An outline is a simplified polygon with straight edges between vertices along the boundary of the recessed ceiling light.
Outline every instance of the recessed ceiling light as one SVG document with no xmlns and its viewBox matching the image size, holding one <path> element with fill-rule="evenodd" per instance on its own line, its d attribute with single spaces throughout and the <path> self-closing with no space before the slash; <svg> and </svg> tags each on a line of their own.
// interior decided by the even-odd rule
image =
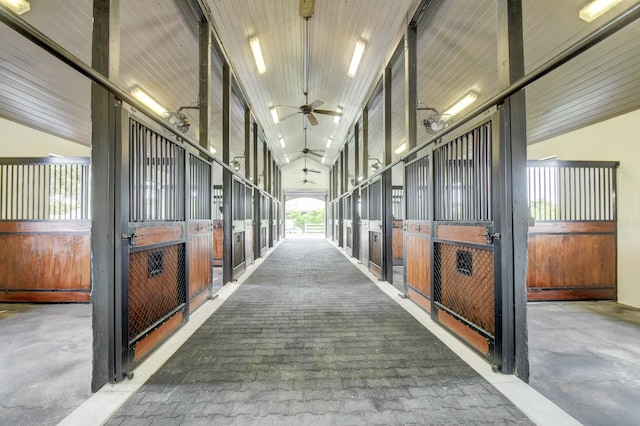
<svg viewBox="0 0 640 426">
<path fill-rule="evenodd" d="M 355 77 L 358 68 L 365 48 L 365 42 L 359 39 L 356 44 L 350 65 L 348 71 L 347 75 L 351 78 Z"/>
<path fill-rule="evenodd" d="M 580 18 L 587 22 L 591 22 L 606 12 L 622 0 L 594 0 L 586 6 L 580 10 L 579 15 Z"/>
<path fill-rule="evenodd" d="M 442 114 L 442 119 L 446 121 L 462 111 L 477 100 L 478 95 L 475 91 L 470 91 L 461 99 L 448 109 Z"/>
<path fill-rule="evenodd" d="M 334 116 L 334 120 L 333 120 L 335 124 L 338 124 L 340 120 L 341 116 Z M 335 111 L 341 114 L 342 114 L 343 110 L 343 108 L 342 106 L 338 106 Z"/>
<path fill-rule="evenodd" d="M 1 2 L 7 6 L 17 14 L 22 15 L 30 10 L 30 3 L 25 0 L 1 0 Z"/>
<path fill-rule="evenodd" d="M 405 142 L 403 143 L 397 147 L 394 151 L 395 154 L 399 154 L 403 152 L 407 149 L 407 143 Z"/>
<path fill-rule="evenodd" d="M 163 117 L 168 113 L 167 109 L 162 106 L 149 95 L 139 87 L 135 86 L 131 91 L 131 95 L 134 97 L 157 114 Z"/>
<path fill-rule="evenodd" d="M 279 121 L 278 113 L 277 110 L 275 106 L 273 106 L 269 108 L 272 116 L 273 122 L 277 124 Z"/>
<path fill-rule="evenodd" d="M 257 37 L 252 37 L 249 41 L 250 46 L 252 51 L 255 63 L 259 74 L 264 74 L 266 71 L 266 67 L 262 53 L 259 40 Z"/>
</svg>

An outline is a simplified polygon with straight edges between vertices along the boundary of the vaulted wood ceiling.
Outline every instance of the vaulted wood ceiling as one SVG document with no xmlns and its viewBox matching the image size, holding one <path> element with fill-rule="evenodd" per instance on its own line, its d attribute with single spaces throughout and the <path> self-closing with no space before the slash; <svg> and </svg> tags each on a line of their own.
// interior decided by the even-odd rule
<svg viewBox="0 0 640 426">
<path fill-rule="evenodd" d="M 319 125 L 308 128 L 308 147 L 325 150 L 328 137 L 334 138 L 333 146 L 327 150 L 328 163 L 334 160 L 366 103 L 370 106 L 371 156 L 381 156 L 381 96 L 369 98 L 402 31 L 417 6 L 418 0 L 316 0 L 315 13 L 309 21 L 310 58 L 309 65 L 309 100 L 322 99 L 325 110 L 344 106 L 344 115 L 337 125 L 331 117 L 318 115 Z M 249 104 L 280 165 L 286 152 L 293 159 L 303 146 L 303 119 L 301 115 L 274 124 L 268 109 L 274 105 L 300 106 L 306 101 L 303 92 L 303 57 L 304 21 L 298 14 L 298 0 L 207 0 L 216 33 L 237 77 L 232 108 L 232 156 L 242 154 L 244 105 Z M 640 107 L 640 26 L 637 22 L 541 80 L 527 89 L 528 137 L 530 144 Z M 418 102 L 444 110 L 470 89 L 479 93 L 478 104 L 497 94 L 496 0 L 433 0 L 418 27 Z M 116 83 L 126 90 L 138 84 L 170 110 L 196 104 L 198 83 L 198 40 L 196 22 L 184 0 L 128 0 L 121 4 L 121 71 Z M 0 23 L 0 116 L 88 145 L 91 131 L 89 102 L 90 82 Z M 624 0 L 606 14 L 590 24 L 578 19 L 578 12 L 587 0 L 523 0 L 526 70 L 530 71 L 634 4 L 638 0 Z M 91 58 L 91 0 L 31 0 L 31 11 L 22 17 L 88 64 Z M 393 146 L 404 139 L 404 62 L 393 65 Z M 212 145 L 221 150 L 221 60 L 215 56 L 212 71 Z M 358 74 L 352 80 L 346 74 L 357 39 L 368 42 Z M 255 68 L 248 41 L 251 36 L 259 37 L 268 71 L 260 76 Z M 194 122 L 188 134 L 196 140 L 198 110 L 186 110 Z M 281 116 L 297 110 L 281 106 L 277 108 Z M 418 142 L 429 137 L 419 124 Z M 285 138 L 286 148 L 279 147 L 278 136 Z"/>
</svg>

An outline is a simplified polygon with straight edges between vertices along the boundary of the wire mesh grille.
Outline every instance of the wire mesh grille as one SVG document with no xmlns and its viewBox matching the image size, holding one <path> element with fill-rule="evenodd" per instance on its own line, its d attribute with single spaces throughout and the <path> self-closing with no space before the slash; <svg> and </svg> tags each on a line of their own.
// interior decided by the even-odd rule
<svg viewBox="0 0 640 426">
<path fill-rule="evenodd" d="M 392 187 L 392 206 L 393 218 L 396 220 L 400 220 L 404 219 L 404 212 L 403 205 L 404 195 L 404 191 L 403 187 L 399 186 L 400 187 Z"/>
<path fill-rule="evenodd" d="M 406 218 L 410 220 L 429 220 L 429 205 L 431 204 L 428 196 L 429 192 L 428 183 L 429 185 L 429 157 L 426 156 L 410 164 L 406 168 L 406 189 L 407 193 L 406 202 Z"/>
<path fill-rule="evenodd" d="M 382 181 L 379 179 L 371 184 L 369 187 L 369 220 L 381 220 L 382 214 L 381 216 L 382 205 L 381 201 L 382 199 Z"/>
<path fill-rule="evenodd" d="M 174 310 L 184 303 L 186 299 L 186 292 L 184 244 L 177 244 L 154 249 L 146 250 L 130 253 L 129 258 L 129 330 L 128 334 L 130 343 L 136 339 Z"/>
<path fill-rule="evenodd" d="M 528 190 L 530 215 L 538 221 L 609 221 L 616 220 L 615 200 L 616 182 L 616 164 L 608 162 L 600 164 L 596 162 L 585 164 L 577 162 L 545 162 L 530 161 L 528 167 Z"/>
<path fill-rule="evenodd" d="M 434 243 L 434 290 L 435 300 L 445 307 L 492 335 L 495 335 L 494 269 L 494 254 L 492 250 L 482 250 L 465 246 L 441 243 Z"/>
<path fill-rule="evenodd" d="M 0 220 L 83 220 L 90 219 L 90 200 L 89 196 L 90 176 L 90 160 L 86 158 L 75 158 L 71 159 L 63 158 L 26 158 L 22 159 L 8 159 L 0 160 Z"/>
<path fill-rule="evenodd" d="M 492 167 L 492 138 L 491 121 L 480 126 L 451 141 L 434 151 L 434 167 L 435 219 L 444 221 L 493 220 L 491 183 Z"/>
</svg>

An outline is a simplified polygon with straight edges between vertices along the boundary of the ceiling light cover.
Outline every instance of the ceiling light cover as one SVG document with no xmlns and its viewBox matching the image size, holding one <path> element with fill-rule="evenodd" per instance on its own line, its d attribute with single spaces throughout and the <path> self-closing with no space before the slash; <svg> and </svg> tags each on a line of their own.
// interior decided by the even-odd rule
<svg viewBox="0 0 640 426">
<path fill-rule="evenodd" d="M 340 120 L 341 117 L 339 116 L 334 116 L 334 118 L 333 120 L 335 124 L 338 124 Z M 342 114 L 343 110 L 343 108 L 342 106 L 338 106 L 335 111 L 341 114 Z"/>
<path fill-rule="evenodd" d="M 285 148 L 285 142 L 283 137 L 281 137 L 279 138 L 280 146 L 283 148 Z"/>
<path fill-rule="evenodd" d="M 287 157 L 285 157 L 285 160 L 288 165 L 290 163 L 290 159 Z"/>
<path fill-rule="evenodd" d="M 13 10 L 16 14 L 21 15 L 29 11 L 30 9 L 30 4 L 28 1 L 24 0 L 2 0 L 2 3 L 9 7 L 12 11 Z"/>
<path fill-rule="evenodd" d="M 466 108 L 477 100 L 478 95 L 475 91 L 470 91 L 461 99 L 455 104 L 447 110 L 442 114 L 442 120 L 448 120 Z"/>
<path fill-rule="evenodd" d="M 259 74 L 264 74 L 266 71 L 266 67 L 262 53 L 258 37 L 252 37 L 249 41 L 250 46 L 252 51 L 255 63 Z"/>
<path fill-rule="evenodd" d="M 326 148 L 330 148 L 332 144 L 332 138 L 328 138 L 326 146 Z"/>
<path fill-rule="evenodd" d="M 397 155 L 403 152 L 407 149 L 407 144 L 408 143 L 404 142 L 395 149 L 394 152 Z"/>
<path fill-rule="evenodd" d="M 325 155 L 322 159 L 322 164 L 325 164 L 326 160 L 326 156 Z"/>
<path fill-rule="evenodd" d="M 167 109 L 162 106 L 149 95 L 139 87 L 137 86 L 131 90 L 131 95 L 154 112 L 159 115 L 164 117 L 168 113 Z"/>
<path fill-rule="evenodd" d="M 272 116 L 273 122 L 277 124 L 279 121 L 278 113 L 277 110 L 275 106 L 273 106 L 269 108 Z"/>
<path fill-rule="evenodd" d="M 580 18 L 587 22 L 591 22 L 606 12 L 622 0 L 594 0 L 586 6 L 580 10 L 579 15 Z"/>
<path fill-rule="evenodd" d="M 365 42 L 361 40 L 358 40 L 355 47 L 350 66 L 349 67 L 347 75 L 351 78 L 355 77 L 358 68 L 365 48 Z"/>
</svg>

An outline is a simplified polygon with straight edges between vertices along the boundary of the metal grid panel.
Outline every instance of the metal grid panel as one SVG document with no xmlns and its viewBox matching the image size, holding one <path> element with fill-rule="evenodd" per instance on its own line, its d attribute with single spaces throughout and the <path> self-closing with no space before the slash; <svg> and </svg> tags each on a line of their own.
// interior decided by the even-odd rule
<svg viewBox="0 0 640 426">
<path fill-rule="evenodd" d="M 404 191 L 403 187 L 393 187 L 392 190 L 392 208 L 393 216 L 394 220 L 400 220 L 404 219 L 404 212 L 403 205 L 404 195 Z"/>
<path fill-rule="evenodd" d="M 190 197 L 191 201 L 190 208 L 190 219 L 207 219 L 211 218 L 211 165 L 205 161 L 192 154 L 189 155 L 190 179 L 191 190 Z"/>
<path fill-rule="evenodd" d="M 616 220 L 615 198 L 616 186 L 616 164 L 609 163 L 601 164 L 594 163 L 584 164 L 568 162 L 555 163 L 531 161 L 528 167 L 528 189 L 530 214 L 537 221 L 611 221 Z"/>
<path fill-rule="evenodd" d="M 343 200 L 343 210 L 344 220 L 352 220 L 352 211 L 351 207 L 352 199 L 352 195 L 347 195 Z"/>
<path fill-rule="evenodd" d="M 434 162 L 435 220 L 448 221 L 493 221 L 491 179 L 492 167 L 492 126 L 490 121 L 449 142 L 434 151 Z"/>
<path fill-rule="evenodd" d="M 129 253 L 129 290 L 128 295 L 129 305 L 129 323 L 128 334 L 130 343 L 148 331 L 183 304 L 186 299 L 184 243 L 153 249 Z"/>
<path fill-rule="evenodd" d="M 90 175 L 90 159 L 56 160 L 45 158 L 29 158 L 12 160 L 5 159 L 6 164 L 0 164 L 0 220 L 85 220 L 90 219 L 89 179 Z"/>
<path fill-rule="evenodd" d="M 245 193 L 246 189 L 244 184 L 237 180 L 233 180 L 233 220 L 245 220 L 245 201 Z"/>
<path fill-rule="evenodd" d="M 184 181 L 185 177 L 184 164 L 185 150 L 173 142 L 130 118 L 129 122 L 130 142 L 130 222 L 159 221 L 183 221 L 185 217 Z"/>
<path fill-rule="evenodd" d="M 361 203 L 360 201 L 361 215 L 362 219 L 368 219 L 369 217 L 368 213 L 369 211 L 368 196 L 369 198 L 369 187 L 367 186 L 361 189 Z"/>
<path fill-rule="evenodd" d="M 406 188 L 407 192 L 406 203 L 406 219 L 411 220 L 429 220 L 429 207 L 430 203 L 429 196 L 429 157 L 426 156 L 410 164 L 406 168 Z"/>
<path fill-rule="evenodd" d="M 382 180 L 378 180 L 369 185 L 369 220 L 381 220 L 382 216 L 381 210 L 382 210 Z"/>
<path fill-rule="evenodd" d="M 494 254 L 492 250 L 485 250 L 459 245 L 440 243 L 434 243 L 434 291 L 435 301 L 455 314 L 485 331 L 491 335 L 495 336 L 494 267 Z"/>
</svg>

